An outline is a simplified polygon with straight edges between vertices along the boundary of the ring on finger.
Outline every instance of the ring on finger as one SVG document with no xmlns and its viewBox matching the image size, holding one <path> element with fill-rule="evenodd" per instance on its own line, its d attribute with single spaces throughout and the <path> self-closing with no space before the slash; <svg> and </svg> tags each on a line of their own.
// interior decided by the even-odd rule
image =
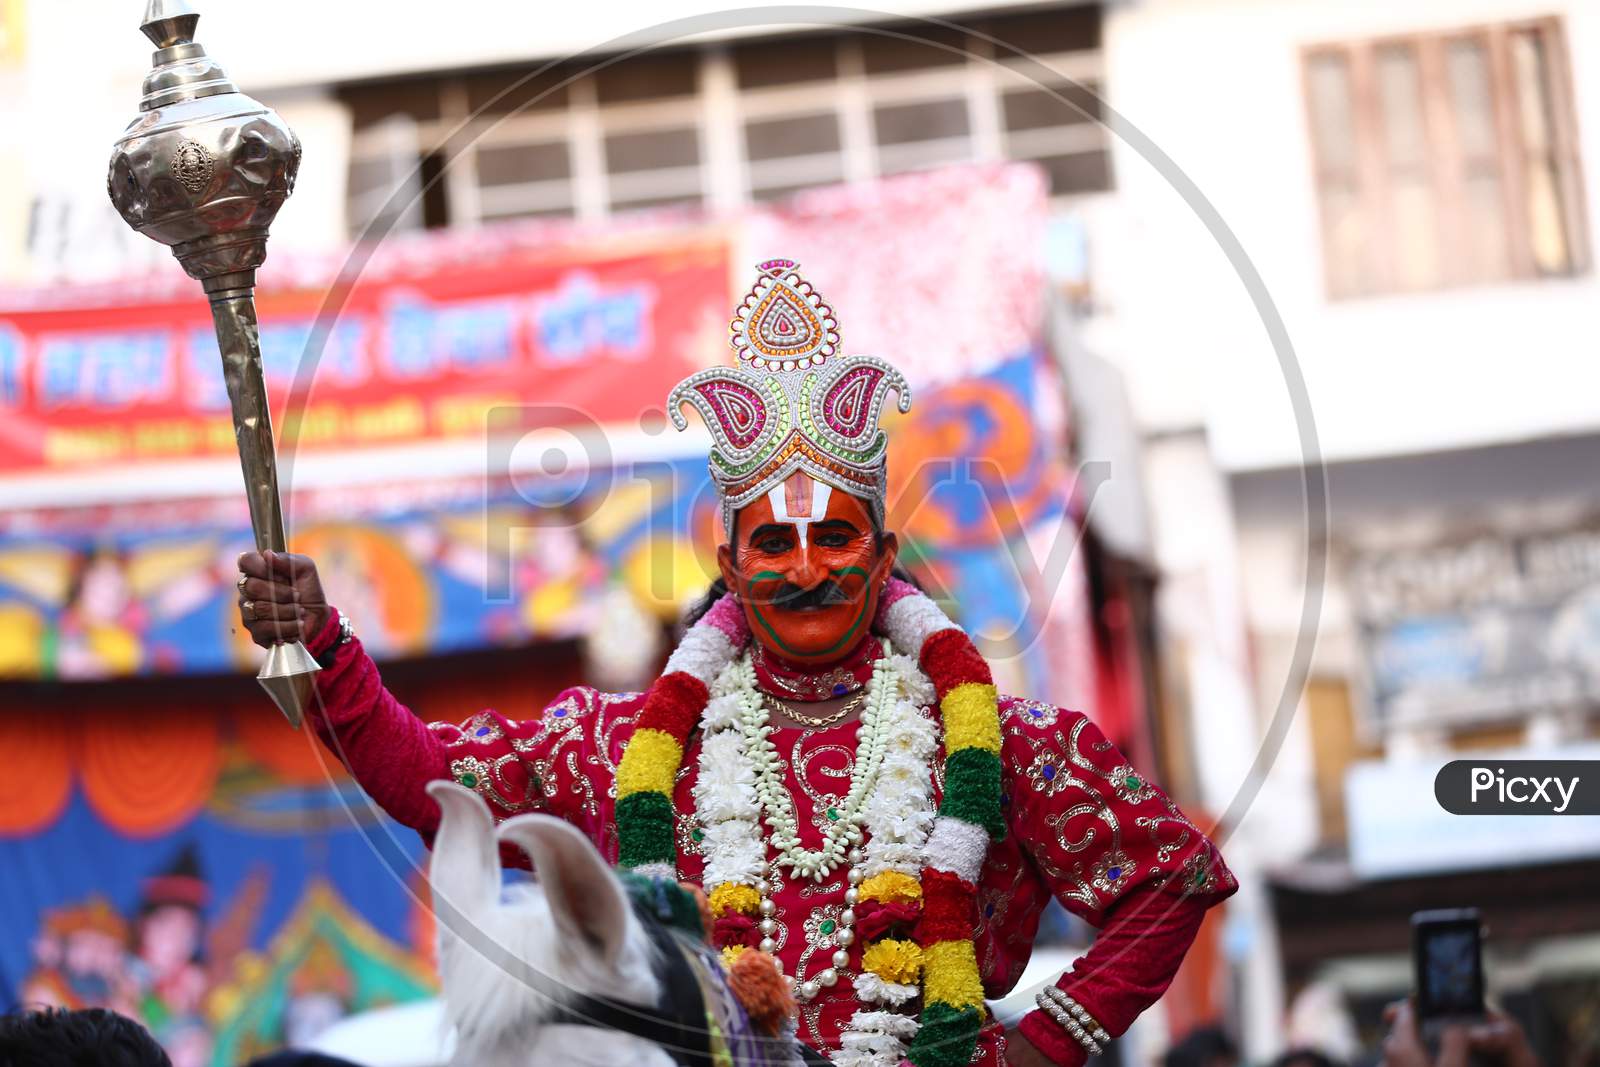
<svg viewBox="0 0 1600 1067">
<path fill-rule="evenodd" d="M 241 609 L 248 613 L 250 619 L 253 620 L 256 618 L 255 601 L 246 600 L 241 603 Z"/>
<path fill-rule="evenodd" d="M 248 579 L 248 575 L 241 573 L 236 582 L 237 588 L 242 592 Z"/>
</svg>

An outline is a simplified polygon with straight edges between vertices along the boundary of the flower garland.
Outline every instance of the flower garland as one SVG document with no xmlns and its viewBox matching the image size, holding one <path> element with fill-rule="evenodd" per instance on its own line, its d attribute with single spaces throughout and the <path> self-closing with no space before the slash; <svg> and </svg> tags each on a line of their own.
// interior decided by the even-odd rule
<svg viewBox="0 0 1600 1067">
<path fill-rule="evenodd" d="M 706 871 L 715 942 L 726 951 L 776 929 L 765 884 L 766 846 L 755 820 L 765 810 L 782 863 L 819 881 L 842 862 L 851 864 L 845 914 L 852 918 L 837 931 L 833 975 L 848 963 L 853 924 L 865 925 L 869 908 L 883 933 L 897 921 L 915 920 L 914 940 L 883 937 L 864 951 L 855 994 L 864 1002 L 898 1005 L 916 994 L 920 976 L 924 1008 L 918 1021 L 884 1010 L 856 1011 L 833 1061 L 851 1067 L 897 1063 L 902 1055 L 917 1067 L 955 1067 L 970 1060 L 983 1019 L 983 994 L 973 942 L 977 880 L 990 840 L 1001 836 L 998 702 L 988 667 L 967 636 L 928 598 L 904 582 L 890 581 L 878 619 L 900 657 L 885 657 L 874 676 L 858 745 L 859 768 L 844 808 L 817 851 L 801 849 L 786 795 L 770 786 L 775 767 L 763 711 L 752 710 L 753 674 L 741 653 L 748 638 L 736 599 L 726 595 L 686 635 L 649 691 L 617 772 L 620 863 L 638 872 L 670 878 L 676 873 L 671 792 L 689 735 L 702 722 L 706 730 L 695 793 L 697 815 L 705 831 Z M 928 827 L 930 735 L 914 726 L 931 688 L 940 708 L 946 751 L 944 796 Z M 776 945 L 764 935 L 755 946 L 770 953 Z M 915 651 L 920 671 L 903 659 Z"/>
<path fill-rule="evenodd" d="M 850 793 L 830 810 L 829 839 L 850 843 L 841 856 L 829 849 L 807 850 L 798 847 L 792 801 L 782 779 L 783 765 L 770 739 L 767 712 L 748 657 L 723 672 L 713 689 L 695 788 L 697 814 L 705 831 L 706 882 L 713 886 L 713 914 L 721 908 L 712 939 L 725 945 L 743 943 L 769 953 L 776 948 L 769 882 L 763 877 L 766 853 L 750 806 L 740 804 L 752 779 L 778 855 L 776 865 L 817 881 L 838 867 L 837 858 L 850 864 L 844 912 L 822 929 L 834 942 L 833 965 L 799 985 L 800 1000 L 808 1000 L 837 981 L 838 971 L 848 965 L 858 905 L 865 911 L 876 886 L 897 890 L 903 882 L 919 895 L 916 875 L 932 817 L 930 764 L 938 739 L 918 697 L 931 696 L 931 686 L 913 684 L 921 675 L 908 657 L 888 656 L 875 662 L 860 730 Z M 734 716 L 725 715 L 729 695 L 740 711 Z M 759 939 L 750 924 L 759 918 Z"/>
</svg>

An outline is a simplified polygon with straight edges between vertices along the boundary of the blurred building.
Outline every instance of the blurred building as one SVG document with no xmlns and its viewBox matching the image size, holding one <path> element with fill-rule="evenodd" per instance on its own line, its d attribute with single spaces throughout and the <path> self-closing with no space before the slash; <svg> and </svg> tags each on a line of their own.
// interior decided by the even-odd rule
<svg viewBox="0 0 1600 1067">
<path fill-rule="evenodd" d="M 1593 1062 L 1582 1019 L 1600 983 L 1600 917 L 1591 904 L 1600 838 L 1582 819 L 1467 818 L 1444 814 L 1431 796 L 1435 770 L 1453 756 L 1593 755 L 1598 737 L 1596 451 L 1598 373 L 1586 340 L 1600 288 L 1593 270 L 1600 20 L 1590 4 L 1493 0 L 1386 5 L 1374 3 L 1150 2 L 1108 7 L 1103 41 L 1108 100 L 1166 159 L 1113 142 L 1117 192 L 1095 246 L 1095 291 L 1109 313 L 1090 321 L 1085 340 L 1125 372 L 1135 414 L 1146 435 L 1145 471 L 1161 561 L 1168 669 L 1188 711 L 1198 785 L 1209 806 L 1239 818 L 1228 856 L 1266 876 L 1241 894 L 1240 911 L 1258 909 L 1226 939 L 1242 966 L 1247 1047 L 1262 1052 L 1289 1038 L 1279 1008 L 1337 991 L 1370 1041 L 1380 1004 L 1410 988 L 1407 917 L 1416 908 L 1479 905 L 1488 919 L 1490 985 L 1528 1018 L 1549 1062 Z M 1332 524 L 1326 547 L 1308 535 L 1306 460 L 1325 462 Z M 1327 555 L 1314 648 L 1305 639 L 1306 580 L 1321 578 Z M 1297 653 L 1309 653 L 1305 693 L 1284 692 Z M 1272 767 L 1253 792 L 1254 760 Z"/>
</svg>

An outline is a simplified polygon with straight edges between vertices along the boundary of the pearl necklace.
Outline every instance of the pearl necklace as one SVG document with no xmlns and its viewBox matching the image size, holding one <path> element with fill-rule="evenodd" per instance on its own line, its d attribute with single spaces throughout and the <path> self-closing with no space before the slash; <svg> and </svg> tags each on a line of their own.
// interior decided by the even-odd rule
<svg viewBox="0 0 1600 1067">
<path fill-rule="evenodd" d="M 849 965 L 849 949 L 855 939 L 854 927 L 866 859 L 861 831 L 897 718 L 892 713 L 905 698 L 905 682 L 892 659 L 878 659 L 867 688 L 850 788 L 843 802 L 828 812 L 833 818 L 818 850 L 800 848 L 792 798 L 782 779 L 783 765 L 771 741 L 766 702 L 755 686 L 754 671 L 747 670 L 735 680 L 739 712 L 737 720 L 744 742 L 744 754 L 755 770 L 755 790 L 778 857 L 773 865 L 820 882 L 841 864 L 847 864 L 844 908 L 831 935 L 836 947 L 830 958 L 831 966 L 797 984 L 793 976 L 785 975 L 798 999 L 805 1003 L 838 982 L 839 972 Z M 777 906 L 771 895 L 775 888 L 767 877 L 758 877 L 752 882 L 759 895 L 760 950 L 776 956 Z M 897 835 L 885 833 L 880 844 L 890 845 Z"/>
<path fill-rule="evenodd" d="M 876 783 L 885 751 L 889 704 L 898 697 L 897 675 L 882 658 L 874 666 L 860 722 L 856 757 L 849 790 L 838 806 L 828 809 L 831 820 L 819 849 L 802 848 L 792 799 L 783 781 L 784 764 L 769 736 L 773 733 L 765 696 L 756 688 L 754 672 L 745 660 L 739 695 L 739 726 L 745 743 L 745 754 L 755 769 L 755 789 L 774 849 L 778 852 L 777 865 L 792 870 L 797 877 L 809 877 L 818 883 L 849 860 L 849 851 L 861 843 L 862 806 Z M 853 884 L 860 881 L 859 872 L 854 872 Z"/>
</svg>

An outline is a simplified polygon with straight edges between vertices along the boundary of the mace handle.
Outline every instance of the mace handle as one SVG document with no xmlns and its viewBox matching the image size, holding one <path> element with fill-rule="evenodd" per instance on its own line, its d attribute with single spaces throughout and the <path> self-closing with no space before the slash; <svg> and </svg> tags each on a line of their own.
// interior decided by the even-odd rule
<svg viewBox="0 0 1600 1067">
<path fill-rule="evenodd" d="M 254 540 L 258 551 L 287 552 L 287 543 L 278 482 L 271 420 L 264 375 L 253 291 L 250 287 L 211 291 L 210 302 L 244 480 Z M 271 647 L 257 679 L 292 724 L 298 727 L 314 694 L 313 675 L 322 668 L 300 642 L 290 642 Z"/>
</svg>

